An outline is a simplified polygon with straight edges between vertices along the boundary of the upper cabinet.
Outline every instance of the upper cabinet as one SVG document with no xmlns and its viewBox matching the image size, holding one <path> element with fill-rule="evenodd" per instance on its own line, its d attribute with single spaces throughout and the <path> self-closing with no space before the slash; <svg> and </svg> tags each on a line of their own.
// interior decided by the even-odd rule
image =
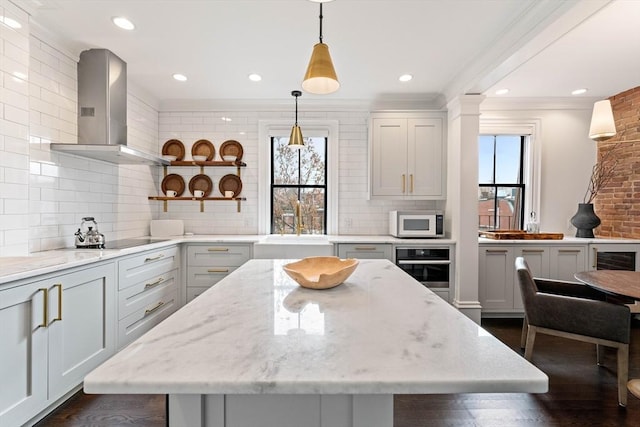
<svg viewBox="0 0 640 427">
<path fill-rule="evenodd" d="M 441 200 L 446 198 L 446 157 L 444 127 L 445 113 L 435 112 L 418 113 L 373 113 L 370 119 L 369 134 L 370 150 L 370 198 L 400 200 Z"/>
</svg>

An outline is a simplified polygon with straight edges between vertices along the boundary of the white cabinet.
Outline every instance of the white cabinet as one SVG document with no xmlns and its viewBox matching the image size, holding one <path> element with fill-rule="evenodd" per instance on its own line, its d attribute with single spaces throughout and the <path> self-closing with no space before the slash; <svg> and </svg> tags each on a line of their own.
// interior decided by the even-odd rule
<svg viewBox="0 0 640 427">
<path fill-rule="evenodd" d="M 351 244 L 341 243 L 337 245 L 337 257 L 344 259 L 348 258 L 367 259 L 384 259 L 393 260 L 393 245 L 381 243 L 375 244 L 371 243 Z"/>
<path fill-rule="evenodd" d="M 114 263 L 104 263 L 65 271 L 61 273 L 5 286 L 0 293 L 0 324 L 7 326 L 0 330 L 0 340 L 2 347 L 0 354 L 0 376 L 2 383 L 0 390 L 0 425 L 21 425 L 81 383 L 86 374 L 103 362 L 115 352 L 115 274 Z"/>
<path fill-rule="evenodd" d="M 225 243 L 223 244 L 191 244 L 187 246 L 187 303 L 221 280 L 237 268 L 252 258 L 252 244 L 241 244 Z"/>
<path fill-rule="evenodd" d="M 529 244 L 481 244 L 479 248 L 479 296 L 483 314 L 518 315 L 524 313 L 524 309 L 520 290 L 515 270 L 515 258 L 520 256 L 525 259 L 534 277 L 547 278 L 559 280 L 575 281 L 574 274 L 578 272 L 587 270 L 586 245 L 546 244 Z"/>
<path fill-rule="evenodd" d="M 512 247 L 507 246 L 495 247 L 481 247 L 479 255 L 479 297 L 483 312 L 513 310 L 514 304 L 514 271 L 515 259 Z"/>
<path fill-rule="evenodd" d="M 446 169 L 444 125 L 444 113 L 405 114 L 401 113 L 375 113 L 371 115 L 370 126 L 370 198 L 401 200 L 439 200 L 445 198 L 445 181 Z"/>
<path fill-rule="evenodd" d="M 178 309 L 181 305 L 180 272 L 180 263 L 179 250 L 176 245 L 164 248 L 150 251 L 118 259 L 118 349 L 123 347 L 142 335 Z"/>
</svg>

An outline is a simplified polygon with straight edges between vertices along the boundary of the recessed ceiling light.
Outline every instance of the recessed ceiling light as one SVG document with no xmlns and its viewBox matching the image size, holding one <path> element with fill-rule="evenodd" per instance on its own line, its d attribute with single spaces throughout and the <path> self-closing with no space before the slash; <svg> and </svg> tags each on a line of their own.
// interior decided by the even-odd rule
<svg viewBox="0 0 640 427">
<path fill-rule="evenodd" d="M 579 89 L 574 90 L 570 93 L 573 95 L 580 95 L 585 93 L 589 90 L 585 88 L 581 88 Z"/>
<path fill-rule="evenodd" d="M 505 88 L 497 90 L 495 92 L 496 95 L 504 95 L 508 93 L 509 93 L 509 89 Z"/>
<path fill-rule="evenodd" d="M 228 122 L 232 121 L 232 119 L 228 117 L 223 116 L 222 118 L 221 116 L 221 120 Z"/>
<path fill-rule="evenodd" d="M 11 18 L 4 16 L 0 15 L 0 23 L 2 23 L 9 27 L 14 29 L 18 29 L 22 28 L 22 24 L 21 24 L 17 21 Z"/>
<path fill-rule="evenodd" d="M 412 80 L 413 76 L 410 74 L 404 74 L 400 76 L 399 79 L 400 82 L 407 82 L 411 80 Z"/>
<path fill-rule="evenodd" d="M 125 17 L 118 16 L 120 17 L 112 17 L 112 20 L 115 25 L 122 29 L 127 30 L 134 30 L 135 26 L 130 20 Z"/>
<path fill-rule="evenodd" d="M 183 74 L 175 73 L 174 75 L 173 73 L 173 78 L 178 81 L 182 81 L 181 82 L 187 81 L 187 77 L 184 75 Z"/>
<path fill-rule="evenodd" d="M 262 79 L 261 75 L 255 73 L 249 74 L 248 79 L 254 82 L 258 82 L 262 80 Z"/>
</svg>

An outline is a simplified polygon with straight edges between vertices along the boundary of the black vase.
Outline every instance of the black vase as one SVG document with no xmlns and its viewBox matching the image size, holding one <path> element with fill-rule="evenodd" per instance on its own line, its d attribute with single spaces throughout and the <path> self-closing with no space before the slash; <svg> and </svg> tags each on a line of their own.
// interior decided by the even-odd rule
<svg viewBox="0 0 640 427">
<path fill-rule="evenodd" d="M 593 229 L 598 226 L 601 222 L 600 218 L 595 214 L 593 204 L 591 203 L 579 203 L 577 213 L 571 218 L 571 222 L 576 228 L 576 237 L 585 238 L 594 238 Z"/>
</svg>

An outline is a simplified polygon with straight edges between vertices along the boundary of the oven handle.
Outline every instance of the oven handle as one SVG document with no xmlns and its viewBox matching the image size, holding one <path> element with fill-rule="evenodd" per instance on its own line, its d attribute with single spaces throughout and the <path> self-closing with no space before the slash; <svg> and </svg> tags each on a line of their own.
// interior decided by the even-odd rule
<svg viewBox="0 0 640 427">
<path fill-rule="evenodd" d="M 423 260 L 398 260 L 397 263 L 399 265 L 446 265 L 451 264 L 451 260 L 439 260 L 435 261 Z"/>
</svg>

